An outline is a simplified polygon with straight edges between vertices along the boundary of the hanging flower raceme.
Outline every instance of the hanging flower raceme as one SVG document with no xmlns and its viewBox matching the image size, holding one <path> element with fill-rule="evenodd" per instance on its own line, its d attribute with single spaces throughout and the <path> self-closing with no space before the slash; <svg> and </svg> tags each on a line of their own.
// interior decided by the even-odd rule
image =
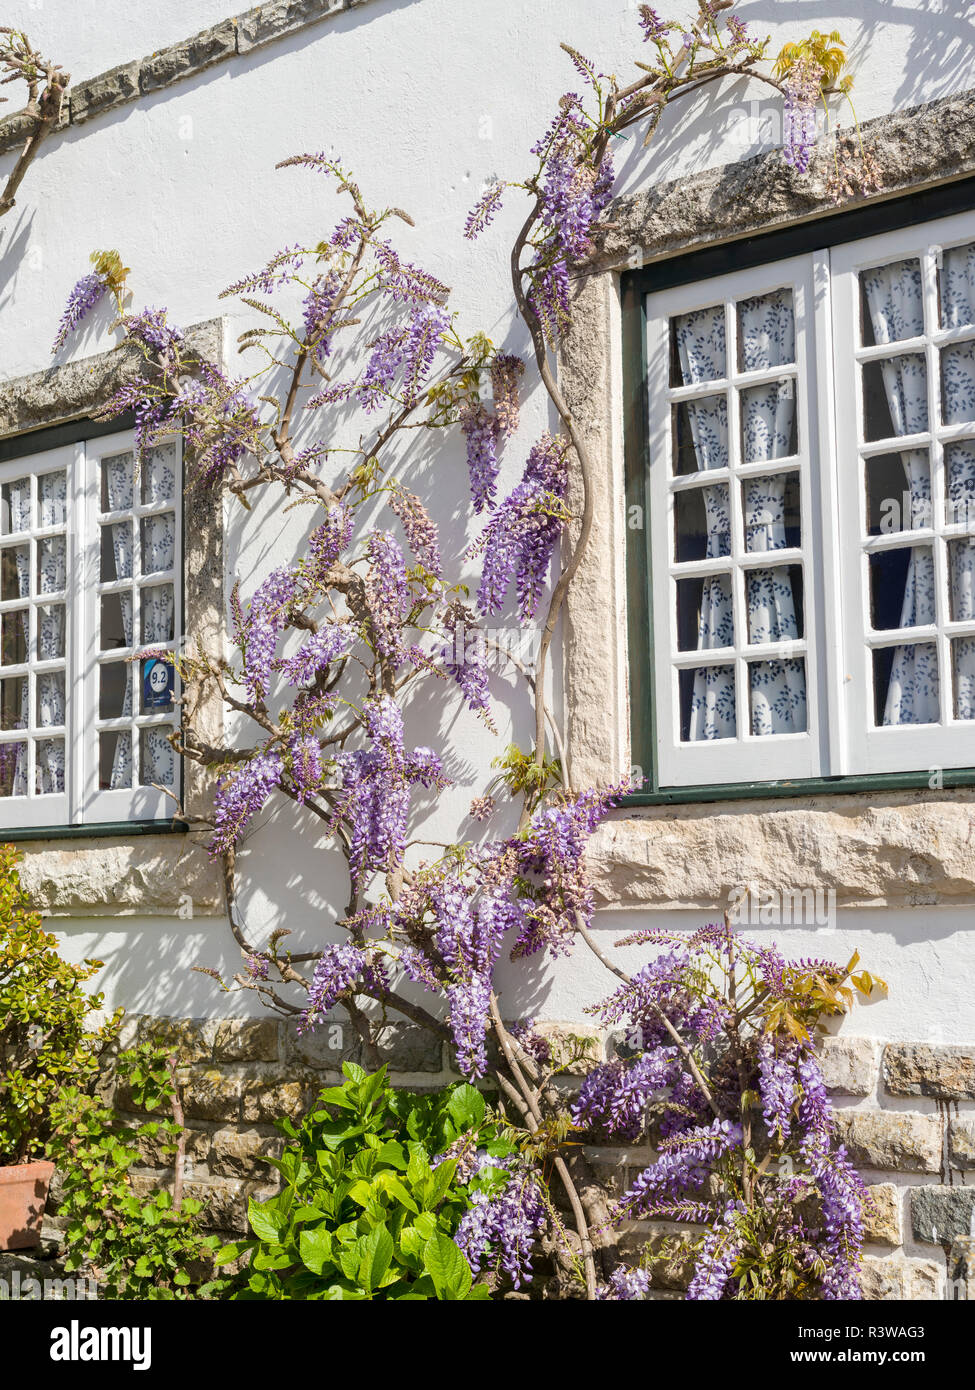
<svg viewBox="0 0 975 1390">
<path fill-rule="evenodd" d="M 335 270 L 331 270 L 315 280 L 303 303 L 303 323 L 306 343 L 310 348 L 314 359 L 321 363 L 330 352 L 331 346 L 330 327 L 335 317 L 336 298 L 343 283 L 343 277 Z"/>
<path fill-rule="evenodd" d="M 330 1011 L 341 996 L 352 989 L 369 968 L 368 958 L 365 952 L 351 941 L 325 946 L 315 968 L 306 1004 L 298 1023 L 298 1033 L 312 1029 L 321 1018 Z"/>
<path fill-rule="evenodd" d="M 492 223 L 495 216 L 500 209 L 506 185 L 503 181 L 494 180 L 489 183 L 484 192 L 467 217 L 464 234 L 467 239 L 473 240 Z"/>
<path fill-rule="evenodd" d="M 499 1194 L 491 1195 L 483 1190 L 471 1193 L 471 1206 L 464 1215 L 456 1232 L 455 1239 L 475 1274 L 488 1263 L 505 1271 L 516 1290 L 531 1280 L 531 1259 L 533 1246 L 545 1222 L 546 1208 L 540 1187 L 528 1169 L 516 1167 L 509 1181 Z M 485 1162 L 498 1166 L 515 1166 L 512 1158 L 505 1163 L 486 1157 Z"/>
<path fill-rule="evenodd" d="M 661 1046 L 637 1059 L 629 1065 L 620 1059 L 593 1069 L 587 1074 L 571 1107 L 573 1120 L 578 1126 L 602 1129 L 614 1136 L 630 1140 L 638 1138 L 645 1126 L 649 1103 L 657 1093 L 675 1082 L 681 1065 L 680 1055 L 676 1047 Z"/>
<path fill-rule="evenodd" d="M 483 716 L 490 726 L 489 707 L 489 675 L 487 659 L 487 645 L 484 633 L 478 628 L 470 611 L 463 604 L 455 603 L 448 608 L 444 621 L 444 628 L 447 644 L 443 650 L 445 669 L 458 685 L 469 708 Z"/>
<path fill-rule="evenodd" d="M 407 577 L 405 559 L 398 543 L 390 533 L 377 531 L 370 536 L 367 548 L 370 564 L 365 584 L 366 601 L 369 609 L 373 643 L 378 657 L 398 664 L 404 657 L 403 628 L 412 607 L 412 594 Z"/>
<path fill-rule="evenodd" d="M 785 99 L 784 124 L 784 155 L 786 162 L 798 172 L 803 173 L 807 170 L 816 136 L 816 113 L 824 76 L 822 68 L 810 58 L 803 56 L 796 61 L 782 82 Z"/>
<path fill-rule="evenodd" d="M 498 353 L 491 366 L 491 376 L 494 411 L 500 431 L 509 436 L 516 432 L 519 424 L 520 404 L 519 380 L 525 370 L 524 361 L 513 354 Z"/>
<path fill-rule="evenodd" d="M 321 673 L 327 671 L 332 662 L 348 654 L 354 640 L 354 634 L 346 623 L 325 624 L 306 639 L 298 652 L 294 657 L 273 663 L 274 667 L 282 672 L 289 685 L 296 687 L 309 685 Z"/>
<path fill-rule="evenodd" d="M 408 543 L 416 559 L 432 574 L 439 577 L 441 573 L 441 557 L 437 528 L 417 494 L 398 485 L 391 495 L 390 506 L 401 522 Z"/>
<path fill-rule="evenodd" d="M 262 582 L 252 598 L 246 619 L 235 621 L 234 640 L 241 651 L 243 662 L 243 677 L 250 699 L 257 703 L 263 702 L 267 695 L 270 676 L 275 664 L 278 643 L 287 623 L 289 609 L 300 596 L 300 575 L 295 571 L 283 568 L 275 571 Z"/>
<path fill-rule="evenodd" d="M 499 465 L 497 452 L 500 429 L 497 420 L 481 402 L 465 404 L 460 413 L 460 424 L 466 439 L 468 471 L 473 508 L 476 514 L 494 503 Z"/>
<path fill-rule="evenodd" d="M 483 551 L 482 575 L 477 600 L 480 611 L 485 614 L 496 612 L 502 607 L 511 579 L 515 579 L 520 617 L 525 622 L 535 615 L 558 538 L 566 519 L 564 499 L 567 488 L 567 461 L 568 441 L 561 436 L 553 437 L 546 433 L 531 450 L 521 482 L 497 509 L 472 552 Z"/>
<path fill-rule="evenodd" d="M 408 407 L 415 405 L 434 359 L 450 323 L 450 315 L 443 309 L 430 305 L 423 305 L 414 309 L 407 324 L 386 331 L 375 340 L 361 384 L 355 389 L 360 403 L 368 412 L 393 399 Z"/>
<path fill-rule="evenodd" d="M 354 514 L 348 509 L 340 504 L 329 508 L 325 521 L 311 532 L 308 543 L 308 567 L 313 580 L 323 581 L 328 571 L 350 544 L 354 523 Z"/>
<path fill-rule="evenodd" d="M 249 821 L 263 807 L 274 788 L 280 785 L 284 767 L 283 758 L 277 753 L 261 752 L 238 766 L 232 774 L 220 779 L 215 792 L 215 830 L 209 846 L 210 857 L 216 857 L 230 849 L 240 837 Z"/>
<path fill-rule="evenodd" d="M 84 276 L 76 282 L 69 295 L 52 348 L 52 355 L 58 352 L 64 345 L 68 337 L 82 322 L 104 295 L 109 287 L 107 282 L 100 274 L 92 273 Z"/>
</svg>

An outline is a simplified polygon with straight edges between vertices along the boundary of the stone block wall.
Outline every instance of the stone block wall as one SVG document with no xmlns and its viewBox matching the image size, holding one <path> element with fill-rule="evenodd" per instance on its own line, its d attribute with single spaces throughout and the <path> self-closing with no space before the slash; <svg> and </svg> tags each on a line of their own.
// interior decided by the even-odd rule
<svg viewBox="0 0 975 1390">
<path fill-rule="evenodd" d="M 934 1299 L 975 1297 L 975 1047 L 934 1046 L 839 1036 L 822 1040 L 821 1055 L 825 1077 L 836 1107 L 841 1138 L 875 1199 L 868 1226 L 864 1268 L 864 1293 L 871 1299 Z M 340 1081 L 342 1059 L 362 1060 L 347 1027 L 328 1027 L 300 1037 L 291 1024 L 272 1017 L 253 1020 L 158 1019 L 142 1016 L 127 1019 L 123 1045 L 147 1038 L 172 1047 L 180 1062 L 187 1130 L 187 1193 L 206 1201 L 210 1227 L 229 1238 L 246 1232 L 247 1198 L 272 1195 L 276 1176 L 266 1160 L 281 1150 L 272 1121 L 285 1114 L 297 1119 L 322 1087 Z M 414 1024 L 390 1024 L 381 1046 L 395 1085 L 435 1089 L 458 1079 L 440 1042 Z M 588 1157 L 610 1193 L 621 1193 L 650 1158 L 648 1148 L 588 1145 Z M 623 1235 L 623 1251 L 635 1251 L 646 1238 L 680 1233 L 680 1227 L 636 1221 Z M 137 1189 L 152 1191 L 172 1176 L 149 1151 L 144 1166 L 133 1173 Z M 688 1274 L 678 1265 L 657 1275 L 657 1298 L 677 1298 Z M 120 1086 L 115 1103 L 123 1114 L 130 1113 L 131 1101 Z M 555 1039 L 569 1025 L 541 1025 Z M 572 1068 L 578 1073 L 594 1061 L 594 1055 Z M 591 1025 L 579 1025 L 578 1035 L 592 1035 Z"/>
</svg>

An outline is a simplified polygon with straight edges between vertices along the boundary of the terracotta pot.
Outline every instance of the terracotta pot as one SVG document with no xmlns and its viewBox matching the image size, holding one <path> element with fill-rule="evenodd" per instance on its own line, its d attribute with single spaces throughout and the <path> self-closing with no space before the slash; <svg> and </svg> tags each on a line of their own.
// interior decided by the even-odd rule
<svg viewBox="0 0 975 1390">
<path fill-rule="evenodd" d="M 50 1183 L 54 1170 L 54 1164 L 46 1161 L 37 1161 L 18 1165 L 0 1167 L 0 1250 L 35 1248 L 40 1243 L 41 1225 Z"/>
</svg>

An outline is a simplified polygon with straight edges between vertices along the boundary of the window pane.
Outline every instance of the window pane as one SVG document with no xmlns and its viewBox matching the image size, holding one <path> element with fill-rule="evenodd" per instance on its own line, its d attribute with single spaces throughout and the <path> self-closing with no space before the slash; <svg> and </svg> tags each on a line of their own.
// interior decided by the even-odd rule
<svg viewBox="0 0 975 1390">
<path fill-rule="evenodd" d="M 727 467 L 729 459 L 728 446 L 728 417 L 726 396 L 706 396 L 698 400 L 679 404 L 673 411 L 674 449 L 674 472 L 679 475 Z"/>
<path fill-rule="evenodd" d="M 67 510 L 67 480 L 65 470 L 38 475 L 38 526 L 43 527 L 63 526 L 66 522 Z"/>
<path fill-rule="evenodd" d="M 0 554 L 0 600 L 10 600 L 28 596 L 29 591 L 29 582 L 30 568 L 29 547 L 25 545 L 5 547 Z"/>
<path fill-rule="evenodd" d="M 794 473 L 748 478 L 742 485 L 745 542 L 747 552 L 761 552 L 801 546 L 799 474 Z"/>
<path fill-rule="evenodd" d="M 147 643 L 170 642 L 174 637 L 174 593 L 172 583 L 143 588 L 140 594 L 141 622 L 141 641 Z"/>
<path fill-rule="evenodd" d="M 729 491 L 727 484 L 699 487 L 675 494 L 675 559 L 680 562 L 727 557 L 731 552 Z"/>
<path fill-rule="evenodd" d="M 740 396 L 742 440 L 742 458 L 745 463 L 783 458 L 795 455 L 798 451 L 795 399 L 795 380 L 788 378 L 743 391 Z"/>
<path fill-rule="evenodd" d="M 150 657 L 141 663 L 140 706 L 140 713 L 156 713 L 173 708 L 174 667 L 167 661 Z"/>
<path fill-rule="evenodd" d="M 133 480 L 133 457 L 130 452 L 103 458 L 101 469 L 101 510 L 105 512 L 131 510 L 134 501 Z"/>
<path fill-rule="evenodd" d="M 28 678 L 24 676 L 6 678 L 0 682 L 0 728 L 7 730 L 26 728 L 28 721 Z"/>
<path fill-rule="evenodd" d="M 864 346 L 880 345 L 922 336 L 924 332 L 922 284 L 920 262 L 916 259 L 906 259 L 863 272 L 860 277 L 861 295 L 862 341 Z"/>
<path fill-rule="evenodd" d="M 793 296 L 792 288 L 783 288 L 763 296 L 743 300 L 737 304 L 739 366 L 742 371 L 764 370 L 795 363 L 795 334 Z"/>
<path fill-rule="evenodd" d="M 953 674 L 954 716 L 958 719 L 970 720 L 975 719 L 975 638 L 962 638 L 952 641 L 951 645 Z"/>
<path fill-rule="evenodd" d="M 142 574 L 149 574 L 172 570 L 175 563 L 175 513 L 167 512 L 158 516 L 144 517 L 141 523 L 141 546 Z"/>
<path fill-rule="evenodd" d="M 169 787 L 175 786 L 176 755 L 167 737 L 172 731 L 170 725 L 142 728 L 140 742 L 140 784 L 145 786 L 154 784 Z"/>
<path fill-rule="evenodd" d="M 908 452 L 881 454 L 865 460 L 867 499 L 867 528 L 870 535 L 887 534 L 933 526 L 930 467 L 928 450 L 913 450 Z"/>
<path fill-rule="evenodd" d="M 926 366 L 924 355 L 909 353 L 897 357 L 867 363 L 863 366 L 864 438 L 868 442 L 922 432 L 928 429 Z"/>
<path fill-rule="evenodd" d="M 701 667 L 695 670 L 684 670 L 679 673 L 679 692 L 681 715 L 681 738 L 684 742 L 709 741 L 721 738 L 735 738 L 737 733 L 734 670 L 731 665 Z"/>
<path fill-rule="evenodd" d="M 947 524 L 958 524 L 975 529 L 975 441 L 965 440 L 946 446 L 944 456 L 947 479 Z"/>
<path fill-rule="evenodd" d="M 803 578 L 800 564 L 756 569 L 746 571 L 746 596 L 748 616 L 748 641 L 753 644 L 794 640 L 803 637 Z"/>
<path fill-rule="evenodd" d="M 975 324 L 975 243 L 946 250 L 943 257 L 943 267 L 940 275 L 941 323 L 943 328 L 958 328 Z"/>
<path fill-rule="evenodd" d="M 941 358 L 943 419 L 945 424 L 975 422 L 975 343 L 967 342 L 950 345 L 942 349 Z"/>
<path fill-rule="evenodd" d="M 931 724 L 940 722 L 938 658 L 934 643 L 916 643 L 878 649 L 873 652 L 874 676 L 874 718 L 877 726 Z"/>
<path fill-rule="evenodd" d="M 724 378 L 726 374 L 726 346 L 724 309 L 720 305 L 675 317 L 672 321 L 672 385 L 691 385 Z"/>
<path fill-rule="evenodd" d="M 916 546 L 908 548 L 897 548 L 871 554 L 869 558 L 871 625 L 877 631 L 933 624 L 936 620 L 936 610 L 933 553 L 931 546 Z"/>
<path fill-rule="evenodd" d="M 9 666 L 27 662 L 28 609 L 5 611 L 0 619 L 0 665 Z"/>
<path fill-rule="evenodd" d="M 64 534 L 43 538 L 37 542 L 37 572 L 38 592 L 42 594 L 60 592 L 65 589 L 67 580 L 67 543 Z"/>
<path fill-rule="evenodd" d="M 0 534 L 8 534 L 29 530 L 31 523 L 31 480 L 30 477 L 4 483 L 0 489 Z"/>
<path fill-rule="evenodd" d="M 148 451 L 141 470 L 141 495 L 143 504 L 159 503 L 175 498 L 178 461 L 178 447 L 173 441 L 153 448 Z"/>
<path fill-rule="evenodd" d="M 124 662 L 114 662 L 101 665 L 99 673 L 99 717 L 103 719 L 116 719 L 130 716 L 132 712 L 131 693 L 131 666 Z"/>
<path fill-rule="evenodd" d="M 108 650 L 133 646 L 132 600 L 131 592 L 103 594 L 100 601 L 99 646 L 100 650 Z"/>
<path fill-rule="evenodd" d="M 27 747 L 26 742 L 0 743 L 0 796 L 4 797 L 25 795 L 27 787 Z"/>
<path fill-rule="evenodd" d="M 975 539 L 965 539 L 950 542 L 948 547 L 949 557 L 949 584 L 951 601 L 950 606 L 952 621 L 970 621 L 975 618 Z"/>
<path fill-rule="evenodd" d="M 100 580 L 104 583 L 130 579 L 133 573 L 133 523 L 128 520 L 101 527 L 101 549 Z"/>
<path fill-rule="evenodd" d="M 132 787 L 132 756 L 131 731 L 109 731 L 99 734 L 99 787 L 103 790 L 116 790 Z"/>
<path fill-rule="evenodd" d="M 805 662 L 801 659 L 749 663 L 749 692 L 752 735 L 769 736 L 790 733 L 804 733 L 807 728 L 807 712 Z"/>
<path fill-rule="evenodd" d="M 60 727 L 65 726 L 65 672 L 47 672 L 36 675 L 36 721 L 39 728 Z"/>
<path fill-rule="evenodd" d="M 679 650 L 701 650 L 734 645 L 734 629 L 731 576 L 727 574 L 677 580 L 677 621 Z"/>
<path fill-rule="evenodd" d="M 39 660 L 55 660 L 65 658 L 65 628 L 66 612 L 64 604 L 51 604 L 37 607 L 37 654 Z"/>
<path fill-rule="evenodd" d="M 65 789 L 65 744 L 63 739 L 44 739 L 37 742 L 35 752 L 35 794 L 44 795 L 63 793 Z"/>
</svg>

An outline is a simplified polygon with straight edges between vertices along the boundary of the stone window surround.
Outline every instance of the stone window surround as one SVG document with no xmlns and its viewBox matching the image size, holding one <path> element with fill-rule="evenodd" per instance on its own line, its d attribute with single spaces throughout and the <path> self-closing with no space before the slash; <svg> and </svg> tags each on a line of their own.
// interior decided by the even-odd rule
<svg viewBox="0 0 975 1390">
<path fill-rule="evenodd" d="M 788 168 L 779 149 L 620 198 L 609 208 L 602 240 L 574 286 L 574 325 L 558 356 L 560 384 L 592 451 L 594 517 L 591 543 L 567 599 L 564 628 L 564 681 L 568 755 L 573 786 L 609 783 L 631 767 L 628 696 L 620 274 L 625 269 L 794 225 L 975 174 L 975 90 L 867 122 L 862 131 L 880 170 L 877 193 L 836 203 L 826 192 L 833 153 L 821 145 L 805 177 Z M 588 858 L 599 907 L 713 911 L 726 903 L 732 890 L 748 884 L 784 893 L 812 889 L 835 890 L 837 907 L 968 905 L 975 902 L 975 789 L 839 793 L 621 810 L 596 834 Z M 577 482 L 569 500 L 577 512 L 581 501 Z"/>
<path fill-rule="evenodd" d="M 225 907 L 219 869 L 210 863 L 206 851 L 207 831 L 191 827 L 185 833 L 153 832 L 152 827 L 134 827 L 130 834 L 96 826 L 75 828 L 63 838 L 52 838 L 50 831 L 39 830 L 36 837 L 17 840 L 22 853 L 21 876 L 37 907 L 45 916 L 156 915 L 191 917 L 222 915 Z M 124 346 L 0 384 L 0 441 L 9 441 L 38 430 L 86 420 L 138 371 L 143 359 L 136 347 Z M 224 561 L 223 510 L 219 493 L 191 487 L 184 494 L 184 628 L 207 646 L 222 646 L 224 638 Z M 212 779 L 193 762 L 184 764 L 184 806 L 189 816 L 207 816 L 212 806 Z M 224 363 L 225 319 L 214 319 L 194 326 L 186 333 L 189 347 L 219 363 Z M 221 738 L 222 708 L 212 697 L 194 712 L 202 733 L 213 743 Z"/>
</svg>

